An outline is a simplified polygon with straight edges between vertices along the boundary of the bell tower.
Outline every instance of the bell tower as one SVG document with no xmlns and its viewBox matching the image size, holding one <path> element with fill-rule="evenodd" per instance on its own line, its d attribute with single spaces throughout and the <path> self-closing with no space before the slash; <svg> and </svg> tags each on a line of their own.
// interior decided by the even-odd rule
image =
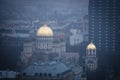
<svg viewBox="0 0 120 80">
<path fill-rule="evenodd" d="M 85 63 L 87 69 L 91 71 L 96 70 L 97 66 L 97 60 L 96 51 L 96 47 L 92 42 L 87 46 L 86 50 L 86 54 Z"/>
</svg>

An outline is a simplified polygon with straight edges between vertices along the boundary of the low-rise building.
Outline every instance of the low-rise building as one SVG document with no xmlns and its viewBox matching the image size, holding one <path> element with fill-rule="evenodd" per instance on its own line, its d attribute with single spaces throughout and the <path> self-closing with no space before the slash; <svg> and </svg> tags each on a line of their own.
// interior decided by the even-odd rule
<svg viewBox="0 0 120 80">
<path fill-rule="evenodd" d="M 33 65 L 28 66 L 26 69 L 21 72 L 19 76 L 19 80 L 73 80 L 74 78 L 73 72 L 72 72 L 71 68 L 68 67 L 64 64 L 60 62 L 52 61 L 53 62 L 43 63 L 37 63 Z"/>
<path fill-rule="evenodd" d="M 3 79 L 16 79 L 16 77 L 17 73 L 13 71 L 0 71 L 0 80 Z"/>
</svg>

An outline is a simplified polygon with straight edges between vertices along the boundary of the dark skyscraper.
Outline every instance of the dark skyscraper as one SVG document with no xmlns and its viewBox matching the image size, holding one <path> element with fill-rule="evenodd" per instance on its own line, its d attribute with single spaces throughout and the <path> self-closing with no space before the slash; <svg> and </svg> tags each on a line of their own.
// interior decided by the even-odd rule
<svg viewBox="0 0 120 80">
<path fill-rule="evenodd" d="M 89 32 L 90 40 L 94 42 L 96 46 L 98 51 L 102 51 L 110 53 L 110 52 L 113 53 L 118 53 L 120 49 L 120 1 L 118 0 L 89 0 Z"/>
<path fill-rule="evenodd" d="M 119 80 L 116 78 L 120 78 L 120 67 L 119 69 L 120 63 L 119 65 L 120 59 L 119 60 L 120 54 L 119 52 L 120 48 L 120 0 L 89 0 L 89 32 L 89 40 L 93 42 L 96 46 L 97 50 L 98 62 L 98 71 L 94 74 L 91 77 L 91 74 L 88 75 L 88 80 L 97 80 L 99 76 L 99 80 L 107 80 L 105 79 L 112 80 Z M 113 77 L 109 78 L 110 75 L 114 75 Z M 108 74 L 103 74 L 105 73 L 110 73 Z M 97 78 L 95 77 L 97 76 Z M 96 73 L 96 76 L 95 75 Z"/>
</svg>

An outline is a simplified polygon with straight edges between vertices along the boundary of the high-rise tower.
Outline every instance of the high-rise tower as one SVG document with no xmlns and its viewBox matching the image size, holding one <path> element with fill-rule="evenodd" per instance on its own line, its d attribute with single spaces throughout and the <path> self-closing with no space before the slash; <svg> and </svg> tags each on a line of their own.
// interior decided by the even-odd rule
<svg viewBox="0 0 120 80">
<path fill-rule="evenodd" d="M 103 50 L 110 53 L 110 52 L 114 53 L 118 53 L 120 49 L 120 35 L 119 37 L 120 33 L 120 27 L 119 29 L 120 25 L 120 1 L 118 0 L 89 0 L 89 32 L 90 40 L 94 41 L 94 42 L 98 48 L 96 49 L 99 51 L 103 51 Z"/>
</svg>

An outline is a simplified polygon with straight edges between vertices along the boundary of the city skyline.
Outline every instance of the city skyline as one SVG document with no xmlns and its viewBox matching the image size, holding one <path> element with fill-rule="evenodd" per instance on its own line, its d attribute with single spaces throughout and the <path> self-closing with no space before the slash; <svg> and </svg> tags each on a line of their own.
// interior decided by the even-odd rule
<svg viewBox="0 0 120 80">
<path fill-rule="evenodd" d="M 19 74 L 17 78 L 21 77 L 21 79 L 27 78 L 26 75 L 31 74 L 29 68 L 32 67 L 39 68 L 40 72 L 33 69 L 33 73 L 30 77 L 34 79 L 38 78 L 41 79 L 47 79 L 45 78 L 53 79 L 54 77 L 52 76 L 51 69 L 58 68 L 57 64 L 63 64 L 60 66 L 66 66 L 66 68 L 70 68 L 67 73 L 67 70 L 63 70 L 60 74 L 55 71 L 56 79 L 62 79 L 61 76 L 66 75 L 72 75 L 69 79 L 80 80 L 78 79 L 85 80 L 94 80 L 98 79 L 103 80 L 118 80 L 120 75 L 119 62 L 120 36 L 119 37 L 120 31 L 119 25 L 120 23 L 120 0 L 15 0 L 11 1 L 7 0 L 0 0 L 0 54 L 1 52 L 0 61 L 0 76 L 5 75 L 4 73 L 8 71 L 8 74 L 12 73 L 15 75 L 17 71 Z M 42 74 L 41 68 L 40 67 L 44 66 L 48 64 Z M 24 70 L 25 69 L 28 71 L 24 72 Z M 6 70 L 2 73 L 2 70 Z M 66 76 L 66 80 L 68 77 Z M 50 69 L 50 74 L 49 72 Z"/>
</svg>

